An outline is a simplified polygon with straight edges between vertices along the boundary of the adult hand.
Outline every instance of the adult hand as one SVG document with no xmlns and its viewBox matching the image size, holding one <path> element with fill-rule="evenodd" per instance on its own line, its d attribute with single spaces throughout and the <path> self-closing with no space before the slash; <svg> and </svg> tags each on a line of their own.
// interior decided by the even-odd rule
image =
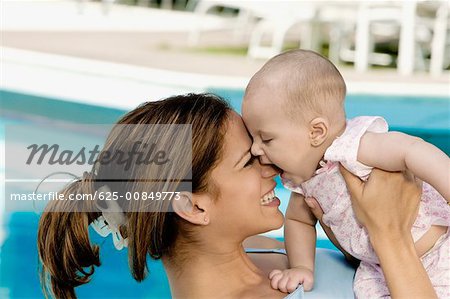
<svg viewBox="0 0 450 299">
<path fill-rule="evenodd" d="M 370 240 L 380 261 L 380 265 L 382 269 L 392 298 L 437 298 L 430 280 L 416 252 L 410 230 L 417 216 L 421 193 L 421 183 L 409 173 L 393 173 L 375 169 L 371 173 L 369 180 L 365 183 L 341 166 L 340 170 L 346 182 L 351 197 L 353 210 L 358 220 L 368 231 Z"/>
<path fill-rule="evenodd" d="M 421 182 L 415 179 L 411 173 L 405 172 L 388 172 L 377 169 L 373 169 L 368 181 L 364 182 L 349 172 L 344 167 L 340 166 L 340 171 L 346 182 L 351 199 L 354 212 L 358 220 L 368 231 L 371 238 L 381 234 L 391 236 L 395 238 L 399 236 L 410 235 L 411 228 L 417 216 L 420 201 L 421 191 Z"/>
</svg>

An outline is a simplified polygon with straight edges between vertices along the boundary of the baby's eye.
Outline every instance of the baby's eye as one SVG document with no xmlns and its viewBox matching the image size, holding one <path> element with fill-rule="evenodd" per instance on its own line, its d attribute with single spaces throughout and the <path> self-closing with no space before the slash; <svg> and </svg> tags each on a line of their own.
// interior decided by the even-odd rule
<svg viewBox="0 0 450 299">
<path fill-rule="evenodd" d="M 250 159 L 245 163 L 244 167 L 246 167 L 251 166 L 256 158 L 256 156 L 251 155 Z"/>
<path fill-rule="evenodd" d="M 263 142 L 262 143 L 266 144 L 270 143 L 273 139 L 266 139 L 261 141 Z"/>
</svg>

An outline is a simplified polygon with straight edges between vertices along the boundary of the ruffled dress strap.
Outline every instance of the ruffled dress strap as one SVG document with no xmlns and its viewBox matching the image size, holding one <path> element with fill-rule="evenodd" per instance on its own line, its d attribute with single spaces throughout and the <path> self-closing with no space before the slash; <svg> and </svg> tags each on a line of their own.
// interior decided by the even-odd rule
<svg viewBox="0 0 450 299">
<path fill-rule="evenodd" d="M 335 139 L 330 147 L 325 151 L 324 159 L 327 161 L 339 162 L 348 170 L 354 174 L 366 180 L 372 169 L 373 168 L 359 162 L 357 158 L 360 141 L 362 137 L 366 132 L 385 133 L 388 131 L 388 124 L 382 117 L 376 116 L 362 116 L 347 120 L 346 128 L 343 134 Z"/>
</svg>

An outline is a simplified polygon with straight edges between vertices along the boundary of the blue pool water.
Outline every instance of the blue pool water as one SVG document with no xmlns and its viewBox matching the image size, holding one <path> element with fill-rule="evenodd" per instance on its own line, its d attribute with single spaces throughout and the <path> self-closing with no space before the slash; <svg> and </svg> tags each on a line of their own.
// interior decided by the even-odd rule
<svg viewBox="0 0 450 299">
<path fill-rule="evenodd" d="M 385 97 L 369 95 L 350 95 L 347 102 L 347 112 L 349 117 L 357 115 L 382 115 L 391 123 L 391 129 L 402 131 L 419 136 L 443 149 L 446 153 L 450 155 L 450 141 L 449 98 L 430 98 L 424 99 L 408 97 Z M 17 212 L 4 215 L 2 226 L 6 233 L 6 238 L 0 250 L 0 298 L 42 298 L 39 284 L 36 242 L 38 215 L 34 213 Z M 133 280 L 128 269 L 126 250 L 118 251 L 113 247 L 111 239 L 103 239 L 91 231 L 92 241 L 100 245 L 102 267 L 97 268 L 91 283 L 77 288 L 78 297 L 86 298 L 170 298 L 170 293 L 164 269 L 159 261 L 149 261 L 150 274 L 144 282 L 138 283 Z M 4 126 L 8 124 L 31 124 L 44 122 L 101 123 L 113 123 L 125 112 L 121 110 L 79 104 L 4 91 L 0 91 L 0 141 L 4 141 Z M 239 111 L 242 95 L 242 90 L 215 90 L 211 90 L 230 100 L 233 107 Z M 288 194 L 279 184 L 276 191 L 283 203 L 281 210 L 286 209 Z M 328 240 L 319 240 L 317 247 L 334 248 Z M 5 165 L 0 165 L 3 173 Z M 1 197 L 4 201 L 4 193 Z"/>
</svg>

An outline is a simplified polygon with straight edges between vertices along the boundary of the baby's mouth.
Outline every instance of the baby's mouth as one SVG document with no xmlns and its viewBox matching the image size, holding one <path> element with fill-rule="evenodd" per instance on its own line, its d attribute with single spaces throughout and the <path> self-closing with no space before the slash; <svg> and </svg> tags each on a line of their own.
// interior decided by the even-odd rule
<svg viewBox="0 0 450 299">
<path fill-rule="evenodd" d="M 260 200 L 261 205 L 266 205 L 273 201 L 276 197 L 274 190 L 274 189 L 264 195 Z"/>
<path fill-rule="evenodd" d="M 279 175 L 280 175 L 285 171 L 274 164 L 272 164 L 272 167 L 276 170 Z"/>
</svg>

